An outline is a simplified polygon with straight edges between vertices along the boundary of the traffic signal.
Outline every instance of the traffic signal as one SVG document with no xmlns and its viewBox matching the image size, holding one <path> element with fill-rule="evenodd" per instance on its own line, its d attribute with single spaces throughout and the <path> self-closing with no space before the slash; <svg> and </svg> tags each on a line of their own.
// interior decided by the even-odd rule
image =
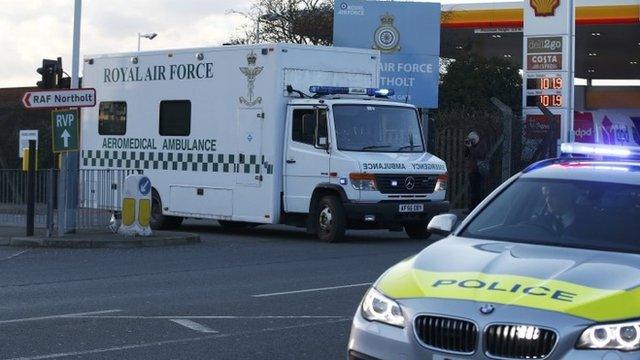
<svg viewBox="0 0 640 360">
<path fill-rule="evenodd" d="M 42 62 L 42 67 L 37 69 L 37 73 L 41 75 L 42 79 L 39 81 L 37 83 L 38 88 L 45 89 L 51 89 L 57 86 L 58 62 L 57 60 L 43 59 Z"/>
<path fill-rule="evenodd" d="M 71 84 L 71 80 L 70 77 L 64 77 L 64 73 L 62 63 L 62 58 L 58 56 L 57 61 L 56 67 L 55 69 L 57 81 L 56 82 L 56 87 L 62 89 L 69 89 Z"/>
<path fill-rule="evenodd" d="M 63 89 L 70 89 L 71 87 L 71 78 L 69 77 L 61 77 L 58 86 L 58 88 Z"/>
<path fill-rule="evenodd" d="M 45 59 L 42 60 L 42 67 L 38 68 L 37 71 L 42 77 L 41 81 L 37 82 L 37 86 L 42 89 L 65 88 L 70 88 L 70 79 L 63 77 L 64 72 L 62 65 L 62 58 L 58 56 L 57 60 Z"/>
</svg>

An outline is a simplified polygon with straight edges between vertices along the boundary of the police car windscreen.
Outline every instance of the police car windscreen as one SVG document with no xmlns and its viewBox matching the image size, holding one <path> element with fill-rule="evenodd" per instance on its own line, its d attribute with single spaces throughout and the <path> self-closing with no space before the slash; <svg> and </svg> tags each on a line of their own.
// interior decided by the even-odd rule
<svg viewBox="0 0 640 360">
<path fill-rule="evenodd" d="M 424 152 L 423 142 L 416 110 L 408 107 L 361 105 L 335 105 L 333 109 L 334 121 L 336 129 L 337 145 L 340 150 L 347 151 L 392 152 Z"/>
<path fill-rule="evenodd" d="M 533 243 L 602 250 L 640 253 L 640 185 L 634 185 L 598 182 L 533 179 L 519 179 L 498 196 L 477 216 L 464 229 L 462 236 L 475 238 L 527 243 Z"/>
</svg>

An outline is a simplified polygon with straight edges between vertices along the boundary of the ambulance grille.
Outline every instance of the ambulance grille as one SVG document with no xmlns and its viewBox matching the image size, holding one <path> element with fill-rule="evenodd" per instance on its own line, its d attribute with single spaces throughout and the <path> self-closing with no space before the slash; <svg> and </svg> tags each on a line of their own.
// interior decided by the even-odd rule
<svg viewBox="0 0 640 360">
<path fill-rule="evenodd" d="M 434 192 L 437 181 L 437 176 L 430 175 L 408 174 L 375 174 L 377 187 L 382 194 L 430 194 Z"/>
<path fill-rule="evenodd" d="M 515 325 L 492 325 L 486 331 L 486 350 L 489 355 L 502 358 L 519 359 L 543 359 L 547 358 L 554 348 L 557 340 L 557 336 L 555 332 L 533 326 Z"/>
<path fill-rule="evenodd" d="M 477 340 L 477 328 L 475 324 L 471 322 L 458 319 L 432 316 L 418 316 L 415 321 L 415 327 L 418 338 L 426 345 L 433 348 L 442 350 L 469 354 L 475 351 Z"/>
</svg>

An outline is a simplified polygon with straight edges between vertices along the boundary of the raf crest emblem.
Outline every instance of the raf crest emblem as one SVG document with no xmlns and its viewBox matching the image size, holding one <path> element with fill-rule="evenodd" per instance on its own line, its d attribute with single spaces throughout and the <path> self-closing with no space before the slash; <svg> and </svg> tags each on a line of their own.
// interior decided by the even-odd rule
<svg viewBox="0 0 640 360">
<path fill-rule="evenodd" d="M 242 73 L 246 76 L 247 80 L 247 98 L 243 97 L 239 98 L 240 103 L 250 107 L 254 106 L 261 103 L 262 99 L 261 97 L 256 97 L 254 100 L 254 92 L 255 80 L 260 73 L 262 72 L 263 68 L 262 66 L 256 66 L 257 56 L 252 50 L 247 56 L 247 60 L 248 66 L 239 68 Z"/>
<path fill-rule="evenodd" d="M 380 17 L 381 23 L 374 33 L 374 44 L 373 48 L 379 50 L 384 53 L 392 53 L 400 50 L 400 34 L 398 29 L 394 25 L 394 19 L 393 15 L 386 13 Z"/>
</svg>

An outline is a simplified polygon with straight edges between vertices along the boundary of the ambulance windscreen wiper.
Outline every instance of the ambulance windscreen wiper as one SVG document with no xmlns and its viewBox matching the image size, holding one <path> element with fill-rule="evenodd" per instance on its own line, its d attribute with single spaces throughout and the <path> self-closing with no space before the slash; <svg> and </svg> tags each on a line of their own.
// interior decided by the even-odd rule
<svg viewBox="0 0 640 360">
<path fill-rule="evenodd" d="M 406 149 L 410 149 L 410 151 L 412 151 L 420 145 L 416 145 L 412 144 L 411 145 L 407 145 L 399 147 L 397 150 L 398 151 L 402 151 Z"/>
<path fill-rule="evenodd" d="M 401 146 L 396 150 L 400 152 L 408 148 L 409 150 L 410 148 L 410 152 L 413 152 L 415 146 L 416 147 L 418 146 L 414 144 L 413 138 L 413 134 L 409 134 L 409 145 Z"/>
<path fill-rule="evenodd" d="M 382 148 L 388 148 L 392 146 L 390 145 L 369 145 L 371 146 L 366 146 L 361 148 L 360 150 L 363 151 Z"/>
</svg>

